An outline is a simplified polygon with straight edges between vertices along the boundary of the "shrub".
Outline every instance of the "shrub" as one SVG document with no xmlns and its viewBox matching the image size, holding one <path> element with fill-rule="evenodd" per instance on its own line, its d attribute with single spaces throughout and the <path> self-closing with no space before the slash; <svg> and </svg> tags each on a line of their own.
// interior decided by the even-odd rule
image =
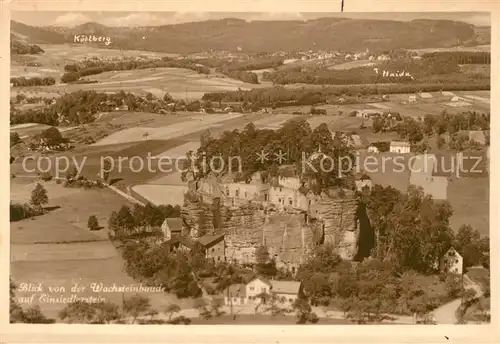
<svg viewBox="0 0 500 344">
<path fill-rule="evenodd" d="M 100 226 L 99 226 L 97 217 L 94 215 L 90 215 L 88 219 L 88 228 L 93 231 L 98 230 L 99 230 Z"/>
<path fill-rule="evenodd" d="M 40 179 L 44 181 L 49 181 L 53 179 L 53 177 L 49 172 L 45 172 L 40 175 Z"/>
</svg>

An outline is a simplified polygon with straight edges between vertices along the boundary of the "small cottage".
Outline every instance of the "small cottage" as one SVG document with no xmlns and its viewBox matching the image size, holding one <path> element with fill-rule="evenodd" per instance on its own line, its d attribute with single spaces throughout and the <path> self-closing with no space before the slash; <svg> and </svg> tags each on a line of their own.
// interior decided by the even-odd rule
<svg viewBox="0 0 500 344">
<path fill-rule="evenodd" d="M 390 144 L 390 152 L 393 153 L 405 154 L 410 153 L 411 147 L 410 148 L 410 143 L 405 141 L 392 141 Z"/>
<path fill-rule="evenodd" d="M 245 285 L 238 284 L 232 285 L 224 291 L 224 296 L 225 304 L 228 305 L 232 304 L 236 305 L 254 304 L 267 303 L 266 298 L 272 295 L 276 296 L 281 304 L 289 306 L 299 298 L 303 297 L 304 294 L 301 282 L 295 281 L 284 281 L 268 280 L 261 277 L 257 277 Z"/>
<path fill-rule="evenodd" d="M 225 261 L 225 234 L 211 234 L 209 235 L 204 235 L 196 240 L 204 247 L 207 258 L 210 258 L 217 262 Z"/>
<path fill-rule="evenodd" d="M 165 238 L 165 240 L 169 240 L 176 237 L 180 237 L 182 235 L 183 229 L 183 223 L 181 218 L 166 218 L 162 224 L 161 229 L 164 234 Z"/>
<path fill-rule="evenodd" d="M 443 255 L 443 256 L 440 260 L 440 272 L 448 272 L 461 275 L 463 272 L 463 259 L 461 255 L 452 247 Z"/>
</svg>

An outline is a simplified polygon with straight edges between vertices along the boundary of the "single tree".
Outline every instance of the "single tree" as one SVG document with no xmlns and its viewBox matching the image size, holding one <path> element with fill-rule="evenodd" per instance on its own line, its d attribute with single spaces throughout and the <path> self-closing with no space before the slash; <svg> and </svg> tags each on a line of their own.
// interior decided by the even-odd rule
<svg viewBox="0 0 500 344">
<path fill-rule="evenodd" d="M 93 231 L 97 230 L 100 228 L 97 217 L 94 215 L 90 215 L 88 219 L 88 229 L 92 230 Z"/>
<path fill-rule="evenodd" d="M 312 312 L 312 308 L 310 304 L 304 299 L 300 299 L 300 298 L 295 300 L 293 304 L 293 308 L 296 310 L 297 324 L 306 324 L 310 323 L 313 324 L 319 322 L 319 317 L 315 314 L 317 313 Z"/>
<path fill-rule="evenodd" d="M 167 315 L 168 317 L 168 321 L 171 321 L 174 314 L 180 312 L 181 308 L 176 304 L 168 304 L 170 305 L 166 306 L 163 313 Z"/>
<path fill-rule="evenodd" d="M 123 308 L 124 312 L 132 317 L 132 323 L 135 323 L 136 319 L 140 316 L 148 312 L 151 307 L 150 300 L 146 297 L 139 295 L 135 295 L 131 297 L 124 300 L 123 304 Z"/>
<path fill-rule="evenodd" d="M 71 323 L 84 324 L 88 324 L 92 323 L 95 318 L 96 312 L 96 308 L 91 304 L 87 302 L 83 301 L 76 301 L 69 304 L 59 312 L 59 318 L 64 321 Z"/>
<path fill-rule="evenodd" d="M 95 322 L 99 324 L 108 324 L 121 318 L 121 314 L 118 305 L 110 301 L 106 301 L 95 304 L 96 312 L 95 318 Z"/>
<path fill-rule="evenodd" d="M 31 194 L 31 196 L 30 203 L 34 206 L 38 208 L 43 212 L 43 205 L 48 203 L 48 197 L 46 189 L 39 183 L 37 183 Z"/>
</svg>

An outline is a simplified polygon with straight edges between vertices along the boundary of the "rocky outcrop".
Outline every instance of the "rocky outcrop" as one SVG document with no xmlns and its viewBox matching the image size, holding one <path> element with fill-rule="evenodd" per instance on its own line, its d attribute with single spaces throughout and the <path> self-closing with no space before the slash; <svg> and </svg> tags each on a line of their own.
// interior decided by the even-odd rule
<svg viewBox="0 0 500 344">
<path fill-rule="evenodd" d="M 359 232 L 358 219 L 357 221 L 358 214 L 357 214 L 359 203 L 357 199 L 351 196 L 335 197 L 324 195 L 318 202 L 311 207 L 311 216 L 317 219 L 323 226 L 324 243 L 332 244 L 333 246 L 337 247 L 338 251 L 342 258 L 347 259 L 353 259 L 357 252 Z"/>
<path fill-rule="evenodd" d="M 329 243 L 336 247 L 338 253 L 345 259 L 354 259 L 358 251 L 360 229 L 358 224 L 359 204 L 357 198 L 352 195 L 334 196 L 322 195 L 311 207 L 310 211 L 306 212 L 292 209 L 278 209 L 265 207 L 261 204 L 250 203 L 235 207 L 229 207 L 222 205 L 216 207 L 212 204 L 197 201 L 193 202 L 187 201 L 182 211 L 182 216 L 186 225 L 191 228 L 191 232 L 194 237 L 212 230 L 223 231 L 226 235 L 225 239 L 226 247 L 226 259 L 235 260 L 241 263 L 255 263 L 255 249 L 262 245 L 267 247 L 271 257 L 275 259 L 280 267 L 297 267 L 310 255 L 316 245 Z M 214 228 L 214 217 L 219 219 L 216 223 L 220 222 L 220 228 Z"/>
</svg>

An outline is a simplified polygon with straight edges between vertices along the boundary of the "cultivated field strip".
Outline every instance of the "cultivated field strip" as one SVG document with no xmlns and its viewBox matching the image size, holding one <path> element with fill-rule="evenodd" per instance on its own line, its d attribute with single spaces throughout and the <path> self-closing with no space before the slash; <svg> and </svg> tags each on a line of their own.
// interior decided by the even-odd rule
<svg viewBox="0 0 500 344">
<path fill-rule="evenodd" d="M 241 114 L 227 114 L 225 115 L 210 115 L 205 118 L 201 118 L 198 120 L 189 120 L 185 122 L 178 123 L 163 127 L 158 128 L 144 127 L 129 128 L 115 133 L 92 145 L 95 146 L 109 145 L 122 143 L 143 141 L 147 139 L 152 140 L 165 140 L 179 138 L 200 131 L 220 126 L 222 122 L 244 116 Z"/>
<path fill-rule="evenodd" d="M 116 250 L 108 240 L 103 241 L 65 243 L 59 244 L 50 243 L 34 244 L 11 244 L 11 262 L 24 261 L 50 261 L 78 259 L 84 260 L 89 259 L 104 259 L 111 258 L 116 256 Z"/>
</svg>

